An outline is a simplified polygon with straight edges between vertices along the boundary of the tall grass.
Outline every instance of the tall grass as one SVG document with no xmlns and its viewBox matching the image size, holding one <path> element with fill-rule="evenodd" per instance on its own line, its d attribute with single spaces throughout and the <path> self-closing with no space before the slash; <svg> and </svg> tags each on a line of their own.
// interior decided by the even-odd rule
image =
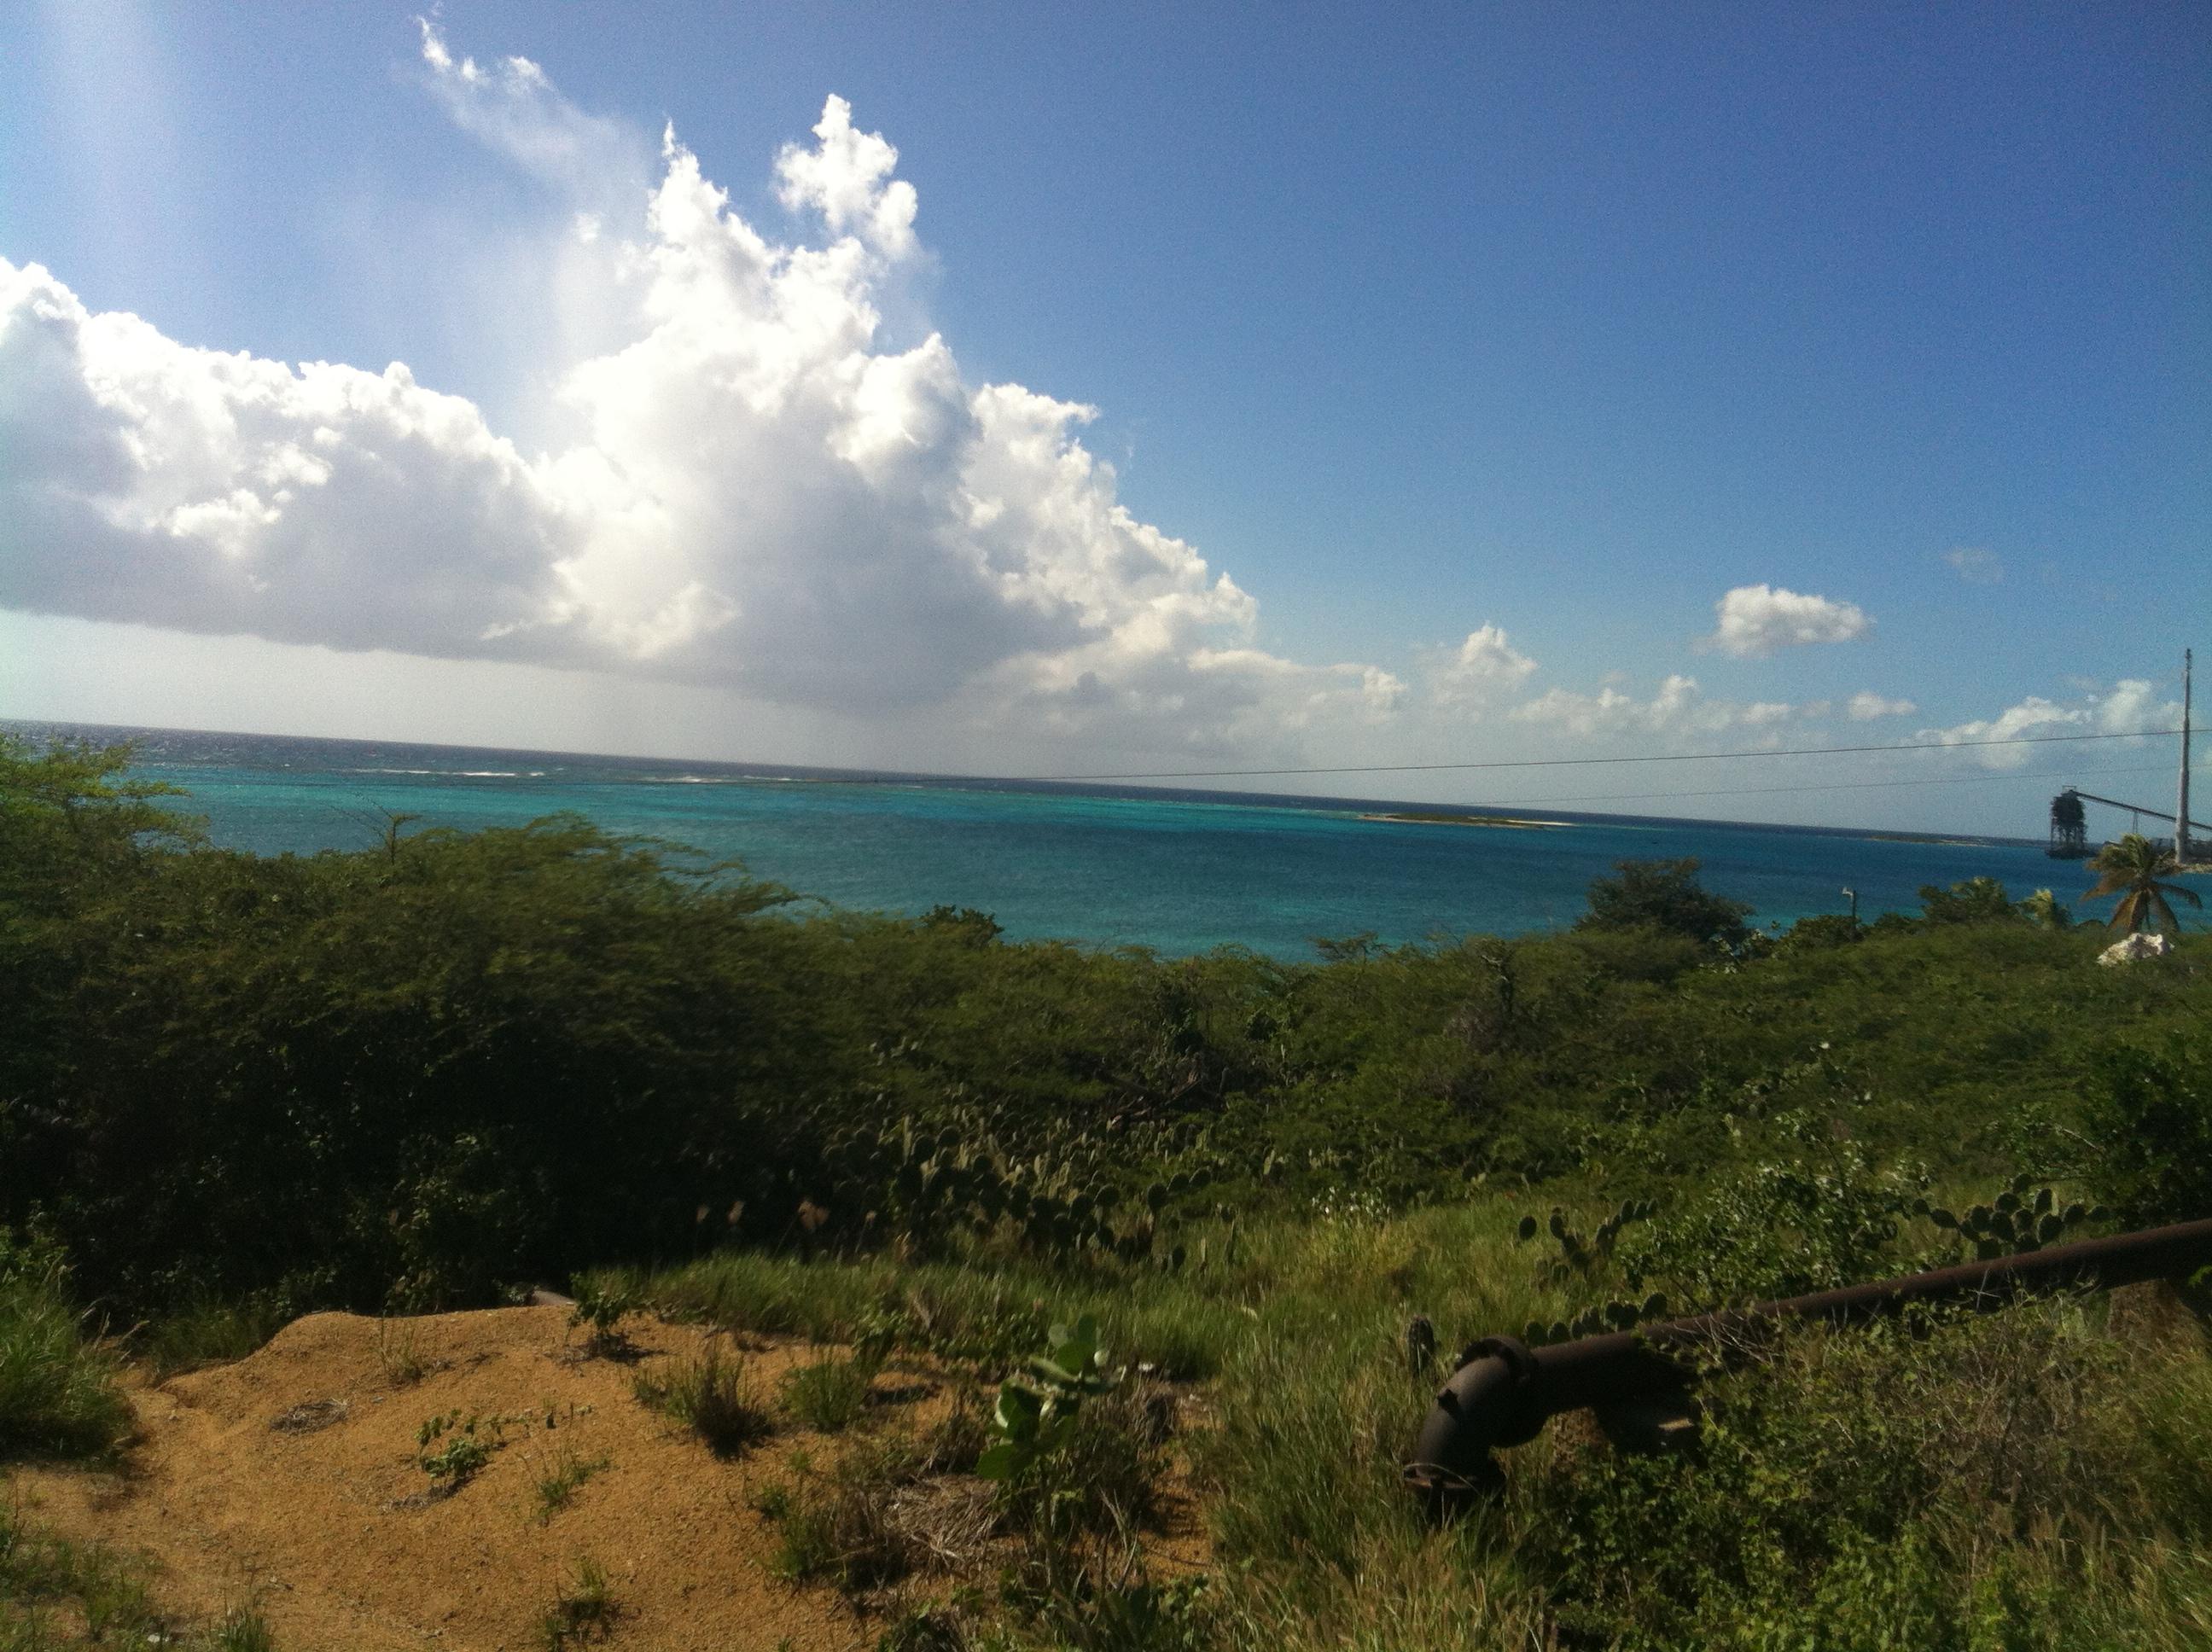
<svg viewBox="0 0 2212 1652">
<path fill-rule="evenodd" d="M 88 1458 L 112 1451 L 130 1424 L 130 1407 L 114 1385 L 114 1362 L 85 1337 L 80 1316 L 67 1298 L 67 1270 L 58 1254 L 34 1246 L 12 1245 L 0 1230 L 0 1460 L 25 1455 Z"/>
<path fill-rule="evenodd" d="M 781 1405 L 793 1419 L 819 1433 L 836 1433 L 851 1426 L 865 1415 L 877 1366 L 873 1359 L 854 1357 L 821 1358 L 787 1372 L 779 1385 Z"/>
<path fill-rule="evenodd" d="M 769 1411 L 753 1396 L 745 1380 L 742 1357 L 725 1357 L 720 1348 L 711 1344 L 702 1356 L 679 1364 L 668 1371 L 641 1374 L 633 1381 L 634 1392 L 640 1403 L 661 1412 L 690 1430 L 716 1456 L 733 1457 L 773 1432 L 774 1422 Z"/>
</svg>

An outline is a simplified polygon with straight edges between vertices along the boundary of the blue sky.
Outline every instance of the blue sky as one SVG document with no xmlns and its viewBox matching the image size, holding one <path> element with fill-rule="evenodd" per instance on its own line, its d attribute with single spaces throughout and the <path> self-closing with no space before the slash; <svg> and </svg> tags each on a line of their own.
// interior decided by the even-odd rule
<svg viewBox="0 0 2212 1652">
<path fill-rule="evenodd" d="M 405 7 L 243 8 L 76 3 L 9 8 L 0 106 L 0 714 L 1032 774 L 1647 754 L 2168 727 L 2181 647 L 2203 638 L 2212 445 L 2212 25 L 2192 7 L 967 9 L 448 5 L 425 33 Z M 1843 781 L 1869 788 L 1638 802 L 1652 811 L 2033 832 L 2051 774 L 2155 801 L 2169 743 L 2111 742 L 1746 764 L 1344 781 L 1340 790 L 1500 802 Z M 710 292 L 688 264 L 737 224 L 767 250 Z M 689 163 L 690 232 L 647 217 Z M 453 426 L 426 394 L 465 398 L 476 424 Z M 262 362 L 248 386 L 207 350 Z"/>
</svg>

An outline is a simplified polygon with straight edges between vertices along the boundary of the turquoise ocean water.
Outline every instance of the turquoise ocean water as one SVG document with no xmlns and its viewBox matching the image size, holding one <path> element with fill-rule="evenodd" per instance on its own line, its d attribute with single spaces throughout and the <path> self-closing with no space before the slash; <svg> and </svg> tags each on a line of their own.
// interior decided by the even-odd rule
<svg viewBox="0 0 2212 1652">
<path fill-rule="evenodd" d="M 1013 938 L 1060 938 L 1096 946 L 1139 944 L 1176 955 L 1232 944 L 1280 957 L 1312 957 L 1311 938 L 1373 932 L 1387 944 L 1475 932 L 1510 935 L 1566 927 L 1583 908 L 1586 885 L 1621 858 L 1699 857 L 1706 887 L 1753 904 L 1759 925 L 1844 909 L 1844 888 L 1858 890 L 1862 915 L 1917 908 L 1917 888 L 1990 874 L 2019 896 L 2051 885 L 2069 904 L 2092 879 L 2079 865 L 2051 861 L 2038 844 L 1993 841 L 1898 841 L 1841 831 L 1528 811 L 1574 824 L 1564 829 L 1517 831 L 1363 821 L 1362 812 L 1437 806 L 1085 787 L 1044 787 L 743 765 L 317 739 L 11 723 L 11 732 L 139 741 L 139 772 L 186 789 L 180 808 L 205 817 L 216 843 L 267 853 L 362 847 L 378 838 L 388 811 L 466 830 L 573 810 L 611 831 L 665 837 L 744 864 L 752 873 L 847 908 L 918 913 L 941 903 L 990 911 Z"/>
</svg>

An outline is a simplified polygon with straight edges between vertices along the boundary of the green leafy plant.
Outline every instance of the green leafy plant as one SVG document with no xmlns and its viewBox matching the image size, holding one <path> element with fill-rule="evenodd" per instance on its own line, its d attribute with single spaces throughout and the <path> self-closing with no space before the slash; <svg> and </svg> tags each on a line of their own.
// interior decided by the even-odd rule
<svg viewBox="0 0 2212 1652">
<path fill-rule="evenodd" d="M 1107 1370 L 1094 1316 L 1085 1315 L 1072 1327 L 1054 1324 L 1049 1333 L 1047 1352 L 1029 1361 L 1031 1382 L 1012 1378 L 1001 1385 L 991 1419 L 992 1442 L 977 1460 L 975 1473 L 987 1479 L 1011 1482 L 1029 1478 L 1055 1455 L 1064 1451 L 1073 1435 L 1077 1418 L 1085 1400 L 1112 1391 L 1117 1378 Z"/>
<path fill-rule="evenodd" d="M 506 1430 L 524 1419 L 520 1417 L 465 1413 L 458 1409 L 425 1419 L 417 1430 L 418 1465 L 433 1479 L 455 1492 L 489 1462 L 494 1453 L 507 1445 Z"/>
<path fill-rule="evenodd" d="M 617 1352 L 625 1344 L 619 1328 L 623 1320 L 645 1305 L 641 1296 L 630 1283 L 618 1276 L 594 1272 L 577 1280 L 577 1296 L 568 1320 L 572 1329 L 589 1324 L 592 1331 L 586 1345 L 593 1353 Z"/>
</svg>

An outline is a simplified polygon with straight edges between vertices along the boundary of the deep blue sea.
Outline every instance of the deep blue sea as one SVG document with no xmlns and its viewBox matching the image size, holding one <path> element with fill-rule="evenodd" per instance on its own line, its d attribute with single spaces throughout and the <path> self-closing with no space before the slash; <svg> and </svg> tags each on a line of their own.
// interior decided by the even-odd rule
<svg viewBox="0 0 2212 1652">
<path fill-rule="evenodd" d="M 672 760 L 16 722 L 0 726 L 39 741 L 54 735 L 138 742 L 137 772 L 186 790 L 177 807 L 205 817 L 216 843 L 264 853 L 360 848 L 378 840 L 389 811 L 466 830 L 572 811 L 616 833 L 652 835 L 742 861 L 751 873 L 843 907 L 915 914 L 942 903 L 989 911 L 1013 938 L 1059 938 L 1103 948 L 1138 944 L 1174 956 L 1232 944 L 1279 957 L 1313 957 L 1312 938 L 1372 932 L 1387 944 L 1480 932 L 1509 935 L 1567 927 L 1583 908 L 1586 886 L 1622 858 L 1698 857 L 1706 887 L 1753 905 L 1759 925 L 1844 909 L 1844 889 L 1857 890 L 1862 915 L 1917 908 L 1917 888 L 1990 874 L 2019 896 L 2051 885 L 2068 903 L 2093 879 L 2077 865 L 2051 861 L 2039 844 L 1998 841 L 1899 841 L 1847 831 L 1527 811 L 1571 825 L 1546 831 L 1377 823 L 1361 814 L 1436 805 L 952 780 Z"/>
</svg>

